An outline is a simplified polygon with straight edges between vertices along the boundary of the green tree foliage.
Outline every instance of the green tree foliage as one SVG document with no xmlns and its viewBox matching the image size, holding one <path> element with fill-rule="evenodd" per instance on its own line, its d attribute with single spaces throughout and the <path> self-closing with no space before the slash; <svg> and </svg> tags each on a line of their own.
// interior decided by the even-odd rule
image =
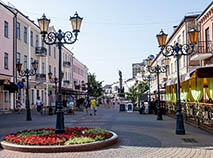
<svg viewBox="0 0 213 158">
<path fill-rule="evenodd" d="M 104 91 L 102 85 L 103 81 L 100 81 L 102 82 L 96 80 L 96 75 L 94 74 L 89 73 L 88 76 L 88 95 L 91 96 L 96 97 L 96 98 L 102 95 Z"/>
<path fill-rule="evenodd" d="M 128 100 L 132 100 L 130 101 L 134 104 L 137 100 L 138 96 L 139 98 L 140 96 L 141 95 L 146 91 L 149 89 L 148 84 L 145 82 L 141 81 L 135 85 L 133 85 L 133 86 L 129 88 L 129 92 L 127 92 L 125 93 L 127 97 Z"/>
</svg>

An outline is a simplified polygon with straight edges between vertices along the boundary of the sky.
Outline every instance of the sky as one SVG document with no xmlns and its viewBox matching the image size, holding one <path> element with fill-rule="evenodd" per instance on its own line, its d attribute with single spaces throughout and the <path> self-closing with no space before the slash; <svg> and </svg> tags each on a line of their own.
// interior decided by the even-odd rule
<svg viewBox="0 0 213 158">
<path fill-rule="evenodd" d="M 124 80 L 132 77 L 132 63 L 139 63 L 151 54 L 156 55 L 159 51 L 156 35 L 163 29 L 165 33 L 171 34 L 173 31 L 173 26 L 178 25 L 185 16 L 200 13 L 213 1 L 211 0 L 8 0 L 0 0 L 6 3 L 10 3 L 26 15 L 31 19 L 36 21 L 42 16 L 43 12 L 51 21 L 50 25 L 54 25 L 56 30 L 61 29 L 64 31 L 71 31 L 72 29 L 69 19 L 77 10 L 79 16 L 83 17 L 83 20 L 77 43 L 65 46 L 74 52 L 74 56 L 89 68 L 89 72 L 94 73 L 99 81 L 104 81 L 104 84 L 111 84 L 119 79 L 118 71 L 121 70 L 123 75 Z"/>
</svg>

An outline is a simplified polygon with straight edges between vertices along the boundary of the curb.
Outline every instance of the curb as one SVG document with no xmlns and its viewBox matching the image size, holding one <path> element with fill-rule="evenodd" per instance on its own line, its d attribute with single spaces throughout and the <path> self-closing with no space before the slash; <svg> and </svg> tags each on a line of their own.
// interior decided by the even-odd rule
<svg viewBox="0 0 213 158">
<path fill-rule="evenodd" d="M 110 132 L 114 135 L 110 138 L 102 141 L 100 141 L 89 143 L 83 144 L 67 145 L 59 146 L 61 145 L 55 146 L 57 145 L 51 146 L 38 146 L 32 145 L 34 146 L 24 145 L 20 145 L 9 143 L 5 141 L 1 141 L 1 145 L 3 149 L 8 150 L 23 152 L 40 153 L 48 153 L 65 152 L 73 152 L 86 151 L 95 150 L 110 146 L 116 144 L 118 140 L 118 135 L 115 133 L 111 131 L 108 132 Z"/>
</svg>

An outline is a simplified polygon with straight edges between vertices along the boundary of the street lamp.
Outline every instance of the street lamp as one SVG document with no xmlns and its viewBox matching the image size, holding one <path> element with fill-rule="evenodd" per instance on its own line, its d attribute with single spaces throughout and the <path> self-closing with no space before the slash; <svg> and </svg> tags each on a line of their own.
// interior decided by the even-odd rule
<svg viewBox="0 0 213 158">
<path fill-rule="evenodd" d="M 57 88 L 58 78 L 55 76 L 56 77 L 52 78 L 52 72 L 50 72 L 49 71 L 48 76 L 50 83 L 54 83 L 55 85 L 55 114 L 57 110 Z M 65 77 L 64 76 L 64 72 L 61 73 L 61 78 Z M 51 112 L 50 111 L 51 111 L 53 110 L 49 110 L 49 115 L 50 114 L 51 116 Z"/>
<path fill-rule="evenodd" d="M 81 24 L 83 18 L 79 17 L 77 13 L 77 11 L 74 16 L 70 18 L 71 24 L 73 29 L 72 33 L 71 31 L 63 32 L 62 31 L 60 28 L 58 32 L 49 32 L 48 34 L 48 29 L 50 21 L 50 20 L 46 18 L 45 14 L 39 19 L 38 20 L 44 44 L 51 45 L 55 44 L 58 46 L 59 54 L 59 76 L 58 83 L 59 81 L 58 96 L 57 108 L 56 115 L 57 113 L 56 126 L 56 133 L 64 133 L 64 113 L 62 109 L 62 91 L 61 87 L 62 81 L 62 77 L 60 74 L 62 73 L 61 54 L 62 54 L 61 51 L 63 44 L 72 44 L 76 42 L 77 40 L 78 33 L 80 32 L 80 28 Z"/>
<path fill-rule="evenodd" d="M 149 72 L 152 73 L 156 73 L 157 77 L 158 93 L 158 99 L 157 114 L 157 120 L 162 120 L 163 118 L 162 119 L 162 114 L 160 106 L 160 90 L 159 75 L 161 73 L 166 73 L 166 67 L 164 66 L 160 66 L 157 64 L 156 66 L 152 67 L 151 68 L 152 60 L 151 58 L 148 58 L 146 61 L 148 69 Z"/>
<path fill-rule="evenodd" d="M 33 61 L 32 63 L 33 69 L 30 69 L 26 68 L 25 70 L 21 70 L 22 66 L 22 63 L 18 62 L 16 65 L 17 70 L 19 74 L 19 76 L 24 77 L 26 77 L 27 81 L 26 94 L 26 103 L 25 101 L 27 113 L 26 119 L 27 121 L 31 121 L 32 120 L 31 115 L 30 103 L 29 98 L 29 77 L 32 76 L 36 75 L 36 72 L 38 67 L 38 63 L 37 61 Z"/>
<path fill-rule="evenodd" d="M 176 57 L 177 69 L 177 97 L 176 104 L 177 108 L 176 117 L 176 134 L 181 134 L 181 135 L 185 134 L 185 132 L 181 107 L 180 98 L 180 86 L 179 67 L 179 59 L 181 55 L 189 55 L 194 52 L 194 47 L 198 39 L 198 31 L 193 28 L 188 32 L 189 36 L 190 44 L 183 44 L 176 43 L 174 46 L 170 45 L 166 45 L 166 42 L 167 34 L 164 33 L 162 29 L 159 34 L 156 36 L 158 40 L 159 46 L 161 49 L 162 54 L 166 57 L 168 57 L 172 56 Z"/>
<path fill-rule="evenodd" d="M 154 79 L 151 74 L 145 76 L 145 70 L 143 69 L 141 73 L 142 74 L 142 78 L 144 81 L 148 81 L 149 89 L 149 94 L 148 99 L 149 97 L 148 101 L 149 105 L 148 110 L 149 108 L 149 113 L 151 113 L 150 108 L 151 110 L 151 95 L 150 86 L 150 82 L 154 80 Z"/>
</svg>

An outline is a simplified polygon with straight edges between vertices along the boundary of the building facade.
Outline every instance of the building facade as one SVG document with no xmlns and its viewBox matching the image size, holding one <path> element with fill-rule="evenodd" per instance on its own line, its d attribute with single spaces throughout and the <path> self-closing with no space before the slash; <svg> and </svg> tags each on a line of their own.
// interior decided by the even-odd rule
<svg viewBox="0 0 213 158">
<path fill-rule="evenodd" d="M 73 88 L 75 91 L 84 92 L 86 91 L 86 85 L 88 82 L 88 68 L 78 60 L 74 57 L 73 58 L 73 74 L 72 72 L 73 76 Z"/>
<path fill-rule="evenodd" d="M 0 64 L 0 111 L 7 111 L 11 109 L 14 109 L 14 91 L 12 91 L 11 86 L 15 81 L 14 78 L 14 65 L 13 61 L 14 55 L 14 29 L 14 24 L 15 14 L 7 8 L 4 4 L 0 2 L 0 44 L 1 42 L 0 51 L 0 57 L 2 62 Z"/>
<path fill-rule="evenodd" d="M 132 66 L 132 78 L 136 77 L 138 73 L 141 73 L 142 69 L 143 71 L 144 63 L 133 63 Z"/>
</svg>

